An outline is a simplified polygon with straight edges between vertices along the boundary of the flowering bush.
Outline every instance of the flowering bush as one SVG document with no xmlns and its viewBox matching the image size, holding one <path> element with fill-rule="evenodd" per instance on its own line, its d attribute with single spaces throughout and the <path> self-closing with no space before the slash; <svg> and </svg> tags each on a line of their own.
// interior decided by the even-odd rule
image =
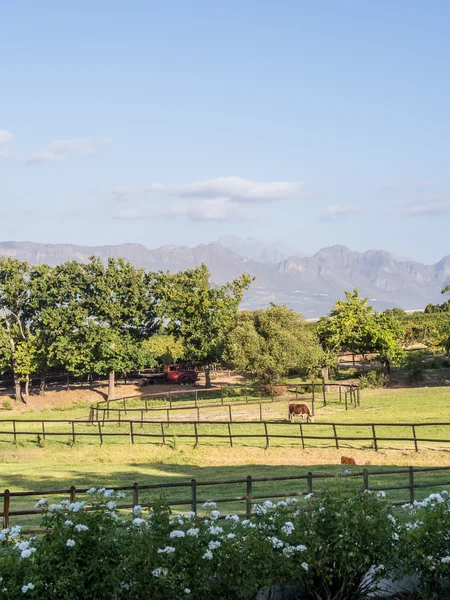
<svg viewBox="0 0 450 600">
<path fill-rule="evenodd" d="M 402 566 L 404 571 L 417 578 L 417 596 L 428 600 L 450 598 L 450 499 L 447 490 L 440 493 L 432 494 L 423 501 L 403 506 L 408 518 L 402 525 L 403 557 Z"/>
<path fill-rule="evenodd" d="M 122 494 L 103 489 L 91 489 L 89 506 L 82 502 L 48 504 L 46 500 L 39 501 L 36 508 L 42 511 L 42 525 L 49 531 L 38 538 L 24 536 L 18 527 L 0 532 L 0 600 L 145 600 L 149 598 L 172 600 L 187 598 L 198 600 L 254 600 L 261 592 L 295 586 L 298 593 L 317 600 L 352 600 L 365 597 L 385 574 L 403 571 L 419 575 L 421 588 L 436 599 L 449 582 L 450 570 L 449 544 L 450 514 L 448 496 L 438 495 L 412 507 L 407 524 L 393 516 L 391 507 L 380 494 L 328 492 L 317 497 L 311 495 L 301 505 L 295 498 L 275 503 L 267 501 L 255 508 L 255 516 L 250 519 L 230 515 L 223 519 L 215 505 L 204 505 L 207 515 L 201 518 L 193 513 L 174 515 L 163 503 L 144 508 L 136 505 L 132 515 L 125 515 L 116 509 Z"/>
</svg>

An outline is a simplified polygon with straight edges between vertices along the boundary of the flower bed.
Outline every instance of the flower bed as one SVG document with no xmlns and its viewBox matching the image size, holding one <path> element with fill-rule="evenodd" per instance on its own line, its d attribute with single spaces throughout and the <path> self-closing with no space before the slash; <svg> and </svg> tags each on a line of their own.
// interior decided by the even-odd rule
<svg viewBox="0 0 450 600">
<path fill-rule="evenodd" d="M 42 511 L 42 526 L 49 531 L 38 538 L 22 535 L 20 526 L 0 532 L 0 598 L 6 600 L 27 599 L 52 600 L 171 600 L 185 598 L 200 600 L 251 600 L 275 590 L 294 589 L 296 598 L 311 598 L 317 600 L 354 600 L 365 597 L 382 597 L 376 586 L 381 579 L 413 576 L 417 583 L 416 598 L 443 598 L 450 585 L 450 501 L 447 493 L 433 494 L 423 502 L 407 505 L 398 513 L 380 494 L 368 493 L 342 494 L 330 492 L 317 497 L 311 496 L 301 506 L 295 499 L 273 503 L 269 501 L 256 507 L 256 515 L 249 520 L 230 515 L 223 519 L 215 505 L 206 505 L 207 517 L 198 517 L 193 513 L 174 515 L 163 503 L 145 508 L 137 506 L 130 517 L 116 511 L 117 501 L 123 496 L 110 490 L 92 488 L 90 506 L 82 502 L 50 504 L 43 498 L 35 507 Z"/>
</svg>

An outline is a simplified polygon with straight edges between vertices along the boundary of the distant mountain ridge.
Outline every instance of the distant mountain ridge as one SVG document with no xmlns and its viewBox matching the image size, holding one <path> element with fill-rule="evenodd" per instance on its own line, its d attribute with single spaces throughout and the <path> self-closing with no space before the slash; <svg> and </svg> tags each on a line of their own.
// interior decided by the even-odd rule
<svg viewBox="0 0 450 600">
<path fill-rule="evenodd" d="M 33 265 L 45 263 L 54 265 L 70 260 L 86 261 L 90 255 L 98 255 L 103 261 L 110 257 L 122 257 L 134 264 L 150 270 L 182 270 L 206 263 L 209 267 L 214 281 L 222 282 L 246 272 L 257 277 L 243 301 L 243 307 L 250 308 L 266 307 L 270 302 L 285 304 L 310 318 L 322 315 L 329 311 L 336 300 L 343 296 L 344 291 L 358 287 L 362 294 L 369 297 L 378 310 L 398 306 L 407 309 L 420 309 L 430 302 L 436 303 L 442 300 L 441 289 L 450 282 L 450 254 L 434 265 L 425 265 L 415 261 L 397 260 L 388 252 L 381 250 L 370 250 L 364 253 L 352 251 L 344 246 L 337 245 L 321 249 L 313 256 L 289 256 L 279 261 L 259 260 L 242 255 L 217 242 L 190 247 L 173 245 L 152 249 L 133 243 L 104 246 L 79 246 L 71 244 L 44 244 L 29 242 L 0 242 L 0 256 L 8 256 L 26 261 Z"/>
</svg>

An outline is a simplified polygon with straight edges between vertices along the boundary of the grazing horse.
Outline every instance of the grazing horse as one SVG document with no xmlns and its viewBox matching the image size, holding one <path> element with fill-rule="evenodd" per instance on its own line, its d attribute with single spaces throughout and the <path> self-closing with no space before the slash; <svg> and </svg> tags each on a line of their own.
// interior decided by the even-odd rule
<svg viewBox="0 0 450 600">
<path fill-rule="evenodd" d="M 344 465 L 356 465 L 355 459 L 348 457 L 342 456 L 341 459 L 341 464 Z"/>
<path fill-rule="evenodd" d="M 296 415 L 302 415 L 302 421 L 304 421 L 306 416 L 306 422 L 311 422 L 311 415 L 309 407 L 305 404 L 289 404 L 289 419 L 292 423 Z"/>
</svg>

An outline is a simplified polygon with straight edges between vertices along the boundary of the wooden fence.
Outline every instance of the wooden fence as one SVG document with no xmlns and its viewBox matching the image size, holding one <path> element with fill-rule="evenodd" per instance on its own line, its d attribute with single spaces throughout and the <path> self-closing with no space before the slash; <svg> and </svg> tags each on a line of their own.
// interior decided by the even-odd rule
<svg viewBox="0 0 450 600">
<path fill-rule="evenodd" d="M 278 386 L 227 386 L 224 394 L 224 385 L 211 389 L 199 388 L 184 390 L 163 392 L 137 397 L 124 397 L 112 400 L 102 400 L 90 406 L 90 420 L 103 420 L 112 414 L 116 415 L 117 419 L 122 419 L 122 413 L 126 415 L 130 412 L 137 412 L 166 411 L 205 408 L 220 406 L 239 406 L 249 404 L 264 404 L 270 402 L 286 402 L 286 398 L 282 400 L 275 395 L 277 387 L 286 387 L 287 392 L 291 393 L 290 402 L 304 402 L 309 400 L 311 404 L 311 414 L 315 416 L 315 407 L 317 400 L 322 401 L 325 407 L 329 399 L 329 395 L 333 390 L 340 403 L 344 403 L 346 411 L 351 405 L 355 408 L 360 405 L 360 385 L 335 383 L 327 384 L 317 384 L 312 382 L 304 384 L 289 384 L 283 383 Z M 227 392 L 240 390 L 245 401 L 241 402 L 226 402 L 226 396 Z M 179 398 L 186 395 L 193 396 L 193 404 L 180 407 L 174 406 L 179 402 Z M 211 396 L 215 391 L 218 396 L 216 404 L 203 404 L 201 395 L 207 395 L 205 401 L 212 400 Z M 167 405 L 156 407 L 148 403 L 157 400 L 165 400 Z M 137 400 L 144 404 L 139 408 L 130 407 L 130 403 Z M 266 400 L 253 397 L 259 391 L 261 392 L 260 396 L 269 394 Z M 305 391 L 310 395 L 304 396 Z"/>
<path fill-rule="evenodd" d="M 145 421 L 141 420 L 99 421 L 93 423 L 89 420 L 29 420 L 1 419 L 0 424 L 0 440 L 12 441 L 16 443 L 21 436 L 44 441 L 49 437 L 69 437 L 73 445 L 77 442 L 77 438 L 87 437 L 96 438 L 102 445 L 105 438 L 127 438 L 132 445 L 142 440 L 164 445 L 170 440 L 186 440 L 198 447 L 203 440 L 227 441 L 232 448 L 238 440 L 247 440 L 247 444 L 258 440 L 268 449 L 274 440 L 282 440 L 284 444 L 290 441 L 292 446 L 300 446 L 304 449 L 309 441 L 325 442 L 339 449 L 342 443 L 353 442 L 368 442 L 375 451 L 381 450 L 381 442 L 409 442 L 418 453 L 420 444 L 450 444 L 450 430 L 448 438 L 418 436 L 418 430 L 425 428 L 450 428 L 450 422 L 422 423 L 411 424 L 405 423 L 335 423 L 331 422 L 309 423 L 298 423 L 267 421 L 187 421 Z M 363 429 L 362 435 L 342 435 L 342 429 Z M 383 431 L 379 433 L 382 428 L 400 431 L 400 435 L 388 436 Z M 223 426 L 226 432 L 222 433 L 212 432 L 212 426 Z M 329 428 L 329 434 L 320 433 L 320 428 Z M 411 430 L 411 435 L 405 435 L 402 431 Z M 144 427 L 152 427 L 151 431 L 144 431 Z M 113 431 L 114 426 L 122 431 Z M 313 434 L 318 428 L 319 434 Z M 22 430 L 23 425 L 28 429 Z M 33 423 L 36 427 L 31 429 Z M 200 430 L 205 427 L 205 431 Z"/>
<path fill-rule="evenodd" d="M 130 510 L 141 503 L 143 504 L 141 494 L 146 491 L 154 491 L 178 488 L 190 489 L 189 498 L 174 499 L 166 501 L 170 506 L 187 507 L 193 512 L 198 513 L 198 507 L 206 502 L 225 503 L 245 503 L 245 511 L 241 516 L 249 517 L 253 514 L 254 502 L 262 500 L 301 497 L 322 491 L 314 485 L 314 481 L 341 478 L 348 480 L 362 480 L 359 489 L 377 492 L 408 491 L 408 497 L 399 501 L 392 502 L 393 506 L 408 503 L 413 503 L 416 497 L 415 490 L 449 486 L 450 479 L 421 483 L 416 481 L 415 475 L 421 473 L 448 472 L 450 467 L 411 467 L 399 469 L 372 471 L 367 470 L 344 473 L 308 473 L 303 475 L 260 477 L 210 481 L 198 481 L 194 478 L 190 481 L 159 483 L 143 485 L 122 486 L 108 488 L 116 491 L 130 492 L 132 501 L 117 505 L 117 510 Z M 36 515 L 40 511 L 29 508 L 12 511 L 11 504 L 14 499 L 33 497 L 67 496 L 71 503 L 86 494 L 89 489 L 72 486 L 68 489 L 15 492 L 6 489 L 0 496 L 3 501 L 1 515 L 4 529 L 9 526 L 11 517 Z M 298 482 L 303 485 L 303 489 L 288 492 L 264 493 L 255 493 L 254 484 L 266 482 Z M 210 486 L 214 487 L 236 485 L 245 485 L 245 492 L 237 496 L 227 496 L 199 497 L 199 488 Z M 408 475 L 408 484 L 380 485 L 369 486 L 369 477 Z M 348 489 L 355 489 L 354 485 Z"/>
</svg>

